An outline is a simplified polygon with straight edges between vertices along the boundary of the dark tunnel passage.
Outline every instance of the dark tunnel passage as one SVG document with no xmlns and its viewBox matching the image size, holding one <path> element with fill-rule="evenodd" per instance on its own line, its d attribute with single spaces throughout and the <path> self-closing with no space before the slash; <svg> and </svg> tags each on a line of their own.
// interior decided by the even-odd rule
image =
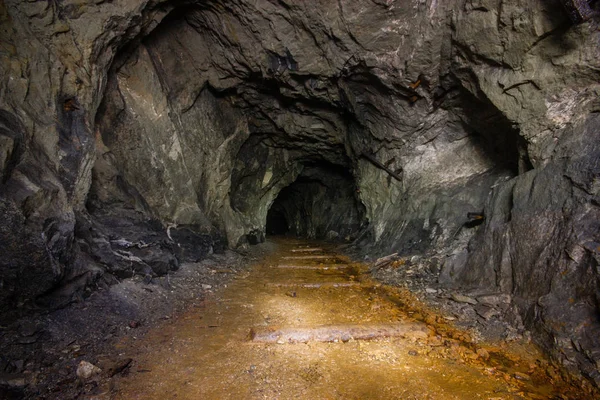
<svg viewBox="0 0 600 400">
<path fill-rule="evenodd" d="M 335 240 L 352 240 L 362 228 L 366 227 L 365 211 L 364 207 L 357 197 L 354 180 L 351 174 L 342 167 L 322 162 L 306 164 L 303 171 L 295 181 L 281 191 L 271 206 L 267 215 L 266 231 L 267 235 L 283 235 L 287 234 L 305 238 Z"/>
<path fill-rule="evenodd" d="M 289 224 L 285 215 L 285 211 L 282 206 L 280 201 L 272 206 L 267 215 L 266 230 L 267 235 L 281 236 L 287 234 L 289 231 Z"/>
</svg>

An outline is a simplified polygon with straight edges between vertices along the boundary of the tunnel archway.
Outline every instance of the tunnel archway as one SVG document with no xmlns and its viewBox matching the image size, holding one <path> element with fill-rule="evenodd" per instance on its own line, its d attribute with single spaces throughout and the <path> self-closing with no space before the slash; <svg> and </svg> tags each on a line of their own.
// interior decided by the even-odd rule
<svg viewBox="0 0 600 400">
<path fill-rule="evenodd" d="M 289 231 L 289 224 L 287 218 L 285 214 L 285 210 L 280 206 L 275 206 L 270 209 L 267 215 L 266 230 L 267 235 L 278 236 L 286 235 Z"/>
<path fill-rule="evenodd" d="M 366 226 L 365 211 L 364 207 L 356 195 L 355 183 L 352 175 L 346 168 L 325 162 L 312 162 L 305 165 L 303 170 L 295 181 L 288 186 L 282 189 L 268 211 L 266 229 L 267 235 L 277 235 L 288 234 L 300 237 L 315 239 L 342 240 L 351 240 Z"/>
</svg>

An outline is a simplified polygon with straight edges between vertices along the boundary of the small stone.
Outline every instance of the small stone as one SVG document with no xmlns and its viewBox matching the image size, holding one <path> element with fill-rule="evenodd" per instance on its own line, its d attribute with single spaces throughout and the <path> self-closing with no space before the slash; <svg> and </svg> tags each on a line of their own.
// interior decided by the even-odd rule
<svg viewBox="0 0 600 400">
<path fill-rule="evenodd" d="M 462 346 L 458 346 L 457 351 L 462 357 L 474 360 L 478 358 L 478 355 L 474 352 L 465 346 L 460 345 Z"/>
<path fill-rule="evenodd" d="M 98 374 L 102 372 L 102 370 L 93 364 L 90 363 L 86 361 L 81 361 L 78 366 L 76 372 L 77 377 L 83 380 L 87 380 L 93 376 Z"/>
<path fill-rule="evenodd" d="M 327 232 L 326 236 L 328 240 L 333 240 L 338 238 L 339 237 L 339 233 L 335 231 L 331 230 Z"/>
<path fill-rule="evenodd" d="M 138 327 L 142 324 L 138 321 L 130 321 L 129 323 L 129 327 L 133 329 L 139 328 Z"/>
<path fill-rule="evenodd" d="M 513 376 L 514 376 L 515 379 L 524 381 L 528 381 L 531 379 L 530 376 L 524 373 L 519 372 L 515 372 Z"/>
<path fill-rule="evenodd" d="M 456 293 L 455 293 L 451 295 L 452 300 L 453 300 L 460 303 L 466 303 L 474 305 L 478 303 L 476 299 L 467 296 Z"/>
<path fill-rule="evenodd" d="M 17 343 L 22 344 L 32 344 L 37 342 L 38 338 L 35 334 L 34 336 L 24 337 L 19 338 L 17 339 Z"/>
<path fill-rule="evenodd" d="M 437 289 L 431 288 L 427 288 L 425 289 L 426 293 L 431 294 L 435 294 L 439 291 Z"/>
<path fill-rule="evenodd" d="M 212 285 L 204 284 L 202 284 L 202 289 L 204 290 L 208 290 L 212 288 Z"/>
<path fill-rule="evenodd" d="M 433 336 L 435 337 L 430 337 L 427 342 L 427 344 L 433 347 L 436 347 L 443 346 L 444 343 L 443 342 L 441 338 L 437 336 Z"/>
<path fill-rule="evenodd" d="M 475 312 L 480 316 L 486 320 L 488 320 L 492 318 L 492 317 L 500 314 L 500 312 L 496 309 L 492 307 L 483 304 L 479 304 L 474 307 Z"/>
<path fill-rule="evenodd" d="M 13 389 L 17 389 L 21 390 L 27 386 L 27 380 L 25 379 L 26 375 L 22 374 L 8 374 L 0 373 L 0 386 L 8 387 Z"/>
<path fill-rule="evenodd" d="M 418 352 L 414 350 L 409 350 L 408 354 L 411 356 L 417 356 L 418 354 Z"/>
<path fill-rule="evenodd" d="M 290 291 L 286 293 L 287 296 L 295 298 L 296 296 L 297 298 L 297 293 L 294 291 Z"/>
<path fill-rule="evenodd" d="M 502 304 L 509 304 L 511 301 L 511 296 L 507 294 L 489 294 L 491 295 L 486 295 L 478 296 L 477 298 L 479 302 L 487 305 L 494 306 L 498 306 Z"/>
<path fill-rule="evenodd" d="M 482 359 L 484 360 L 488 360 L 490 357 L 489 352 L 486 350 L 482 348 L 479 348 L 477 351 L 477 355 Z"/>
</svg>

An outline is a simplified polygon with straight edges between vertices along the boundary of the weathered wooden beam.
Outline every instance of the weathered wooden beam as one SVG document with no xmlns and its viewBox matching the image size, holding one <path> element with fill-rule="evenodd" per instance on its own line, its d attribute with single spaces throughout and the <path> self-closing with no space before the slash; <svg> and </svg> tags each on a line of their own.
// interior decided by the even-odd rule
<svg viewBox="0 0 600 400">
<path fill-rule="evenodd" d="M 288 256 L 282 257 L 282 259 L 289 260 L 293 260 L 312 259 L 333 259 L 337 258 L 335 256 L 327 255 L 303 255 L 301 256 Z"/>
<path fill-rule="evenodd" d="M 306 288 L 310 289 L 333 288 L 337 288 L 360 287 L 367 287 L 372 285 L 363 284 L 359 282 L 331 282 L 309 283 L 304 283 L 300 282 L 296 283 L 272 283 L 274 282 L 266 284 L 269 286 L 284 288 Z"/>
<path fill-rule="evenodd" d="M 346 342 L 350 340 L 372 340 L 395 337 L 417 339 L 426 339 L 429 332 L 425 324 L 416 322 L 399 322 L 397 323 L 389 323 L 361 325 L 357 324 L 348 324 L 321 326 L 310 328 L 283 328 L 279 329 L 271 327 L 261 328 L 255 328 L 251 330 L 250 337 L 253 342 L 262 343 L 296 343 L 319 342 Z"/>
<path fill-rule="evenodd" d="M 373 265 L 370 269 L 371 272 L 376 271 L 390 264 L 395 261 L 399 258 L 398 253 L 393 253 L 393 254 L 377 259 Z"/>
<path fill-rule="evenodd" d="M 276 268 L 287 269 L 310 270 L 341 270 L 346 269 L 351 267 L 347 264 L 343 264 L 321 265 L 294 265 L 282 264 L 276 266 Z"/>
<path fill-rule="evenodd" d="M 402 181 L 402 177 L 401 177 L 393 171 L 378 161 L 373 155 L 364 152 L 360 155 L 370 161 L 372 164 L 381 169 L 385 171 L 391 176 L 393 177 L 397 180 L 401 182 Z"/>
<path fill-rule="evenodd" d="M 294 249 L 290 251 L 293 253 L 310 252 L 316 252 L 323 251 L 323 249 L 321 248 L 305 248 L 303 249 Z"/>
</svg>

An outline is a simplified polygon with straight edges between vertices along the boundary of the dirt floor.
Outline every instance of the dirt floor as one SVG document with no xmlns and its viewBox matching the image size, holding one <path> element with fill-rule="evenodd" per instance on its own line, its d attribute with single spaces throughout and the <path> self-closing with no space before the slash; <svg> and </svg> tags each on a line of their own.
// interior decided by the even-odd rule
<svg viewBox="0 0 600 400">
<path fill-rule="evenodd" d="M 120 399 L 405 399 L 507 399 L 586 398 L 590 394 L 579 392 L 548 372 L 548 364 L 533 346 L 519 343 L 474 344 L 468 332 L 455 329 L 443 318 L 428 310 L 409 293 L 384 287 L 369 278 L 365 268 L 327 250 L 320 251 L 312 244 L 289 240 L 277 242 L 276 250 L 226 288 L 183 314 L 177 320 L 151 332 L 141 341 L 124 340 L 116 346 L 135 361 L 128 375 L 98 388 L 98 395 Z"/>
<path fill-rule="evenodd" d="M 29 363 L 21 374 L 27 382 L 26 396 L 32 398 L 65 399 L 71 398 L 102 399 L 539 399 L 591 399 L 597 395 L 589 386 L 571 378 L 547 360 L 514 327 L 504 335 L 481 335 L 486 330 L 466 329 L 459 321 L 476 309 L 468 297 L 431 289 L 408 290 L 381 284 L 371 278 L 372 274 L 394 274 L 395 267 L 369 272 L 369 265 L 353 263 L 330 246 L 289 239 L 276 239 L 256 247 L 246 256 L 231 253 L 197 264 L 187 265 L 171 277 L 159 282 L 124 282 L 77 305 L 59 315 L 53 314 L 54 331 L 39 330 L 54 338 L 54 342 L 37 338 L 45 346 L 44 360 Z M 74 323 L 74 315 L 79 315 L 83 324 L 77 336 L 65 324 Z M 27 339 L 26 323 L 6 330 Z M 493 305 L 486 305 L 490 321 L 497 320 Z M 494 331 L 509 325 L 504 321 L 499 321 Z M 59 343 L 57 332 L 65 336 Z M 396 259 L 396 266 L 407 263 Z M 107 312 L 111 319 L 102 320 Z"/>
<path fill-rule="evenodd" d="M 202 303 L 217 290 L 221 290 L 236 276 L 242 274 L 270 250 L 270 245 L 252 247 L 246 252 L 227 251 L 223 254 L 215 254 L 202 262 L 183 264 L 179 270 L 166 276 L 150 279 L 140 276 L 124 280 L 113 285 L 99 287 L 60 310 L 29 312 L 27 316 L 8 324 L 0 320 L 0 399 L 73 399 L 88 398 L 88 394 L 95 391 L 100 382 L 109 381 L 117 374 L 127 373 L 130 365 L 123 366 L 129 359 L 114 347 L 116 343 L 125 338 L 136 340 L 176 319 L 182 312 Z M 88 380 L 82 380 L 76 374 L 78 365 L 83 361 L 103 367 L 103 373 Z"/>
</svg>

